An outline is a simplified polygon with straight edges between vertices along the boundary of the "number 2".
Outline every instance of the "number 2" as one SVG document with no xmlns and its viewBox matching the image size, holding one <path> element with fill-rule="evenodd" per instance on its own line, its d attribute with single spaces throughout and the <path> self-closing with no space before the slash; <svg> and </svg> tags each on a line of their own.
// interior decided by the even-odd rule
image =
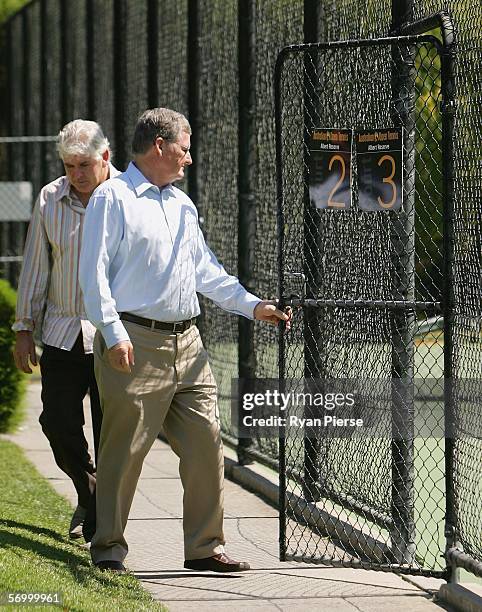
<svg viewBox="0 0 482 612">
<path fill-rule="evenodd" d="M 397 196 L 397 189 L 396 185 L 393 180 L 395 175 L 396 167 L 395 161 L 393 157 L 389 155 L 383 155 L 378 162 L 378 166 L 381 166 L 383 162 L 387 161 L 391 162 L 392 169 L 391 174 L 387 177 L 383 178 L 383 183 L 388 183 L 392 188 L 392 197 L 389 202 L 385 202 L 378 196 L 377 200 L 380 206 L 385 209 L 391 208 L 394 204 L 396 200 Z"/>
<path fill-rule="evenodd" d="M 333 155 L 330 160 L 329 165 L 329 169 L 331 172 L 334 161 L 340 162 L 341 168 L 340 178 L 330 193 L 328 199 L 328 207 L 345 208 L 346 204 L 343 202 L 336 202 L 332 199 L 334 195 L 340 186 L 343 182 L 345 178 L 346 172 L 346 164 L 344 158 L 340 155 Z"/>
</svg>

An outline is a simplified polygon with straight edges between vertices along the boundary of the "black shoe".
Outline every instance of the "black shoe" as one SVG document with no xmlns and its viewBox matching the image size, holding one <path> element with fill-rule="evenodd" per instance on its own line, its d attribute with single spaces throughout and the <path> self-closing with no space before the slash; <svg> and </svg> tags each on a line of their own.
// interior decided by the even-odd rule
<svg viewBox="0 0 482 612">
<path fill-rule="evenodd" d="M 82 534 L 86 543 L 91 542 L 96 530 L 96 526 L 95 515 L 93 519 L 89 515 L 88 511 L 86 517 L 84 520 L 82 527 Z"/>
<path fill-rule="evenodd" d="M 126 573 L 127 571 L 126 567 L 122 563 L 118 561 L 112 560 L 106 560 L 100 561 L 93 565 L 102 571 L 111 571 L 117 573 Z"/>
<path fill-rule="evenodd" d="M 89 506 L 87 508 L 85 517 L 83 523 L 82 530 L 82 534 L 86 542 L 90 542 L 92 539 L 96 530 L 96 510 L 95 495 L 93 495 L 90 502 Z"/>
<path fill-rule="evenodd" d="M 250 565 L 246 562 L 240 562 L 232 560 L 225 553 L 221 553 L 208 558 L 189 560 L 185 560 L 183 568 L 201 571 L 206 570 L 217 572 L 238 572 L 250 570 Z"/>
</svg>

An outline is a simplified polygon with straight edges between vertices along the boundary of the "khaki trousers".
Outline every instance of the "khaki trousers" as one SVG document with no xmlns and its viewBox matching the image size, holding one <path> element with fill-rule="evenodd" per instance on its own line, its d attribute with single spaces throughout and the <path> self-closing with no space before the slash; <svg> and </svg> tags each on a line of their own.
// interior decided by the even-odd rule
<svg viewBox="0 0 482 612">
<path fill-rule="evenodd" d="M 206 558 L 224 551 L 223 519 L 223 451 L 217 407 L 217 389 L 197 327 L 193 326 L 182 334 L 172 334 L 123 321 L 133 345 L 135 364 L 130 375 L 114 370 L 108 363 L 106 347 L 101 334 L 97 332 L 94 344 L 95 372 L 98 384 L 103 416 L 97 471 L 97 529 L 91 544 L 91 555 L 94 563 L 104 560 L 123 561 L 128 551 L 124 531 L 144 459 L 162 427 L 173 450 L 180 459 L 179 470 L 184 491 L 183 504 L 184 559 Z"/>
</svg>

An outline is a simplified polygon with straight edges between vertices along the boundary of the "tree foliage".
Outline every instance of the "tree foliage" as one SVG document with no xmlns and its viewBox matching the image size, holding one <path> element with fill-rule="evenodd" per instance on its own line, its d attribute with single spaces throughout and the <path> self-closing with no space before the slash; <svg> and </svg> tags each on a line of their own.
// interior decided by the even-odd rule
<svg viewBox="0 0 482 612">
<path fill-rule="evenodd" d="M 7 19 L 13 14 L 19 10 L 31 0 L 0 0 L 0 23 L 2 23 Z"/>
<path fill-rule="evenodd" d="M 19 422 L 21 401 L 25 390 L 25 375 L 16 368 L 12 353 L 15 335 L 11 328 L 15 318 L 15 308 L 16 294 L 7 281 L 0 279 L 0 432 L 8 431 Z"/>
</svg>

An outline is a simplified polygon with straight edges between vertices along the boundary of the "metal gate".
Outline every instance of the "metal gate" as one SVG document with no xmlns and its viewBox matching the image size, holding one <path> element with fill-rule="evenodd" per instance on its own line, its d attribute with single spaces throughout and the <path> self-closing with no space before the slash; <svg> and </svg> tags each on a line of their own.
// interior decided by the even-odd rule
<svg viewBox="0 0 482 612">
<path fill-rule="evenodd" d="M 452 275 L 453 196 L 452 133 L 454 99 L 451 46 L 430 35 L 298 45 L 282 49 L 277 61 L 275 75 L 277 142 L 279 295 L 282 305 L 294 306 L 293 329 L 279 337 L 279 375 L 283 387 L 301 383 L 304 393 L 356 388 L 355 414 L 365 423 L 360 427 L 318 425 L 321 421 L 307 421 L 301 434 L 295 427 L 285 426 L 280 433 L 280 559 L 447 577 L 449 571 L 443 558 L 445 548 L 453 545 L 452 439 L 450 433 L 454 407 L 451 374 L 453 302 Z M 303 417 L 319 416 L 321 410 L 303 406 Z"/>
</svg>

